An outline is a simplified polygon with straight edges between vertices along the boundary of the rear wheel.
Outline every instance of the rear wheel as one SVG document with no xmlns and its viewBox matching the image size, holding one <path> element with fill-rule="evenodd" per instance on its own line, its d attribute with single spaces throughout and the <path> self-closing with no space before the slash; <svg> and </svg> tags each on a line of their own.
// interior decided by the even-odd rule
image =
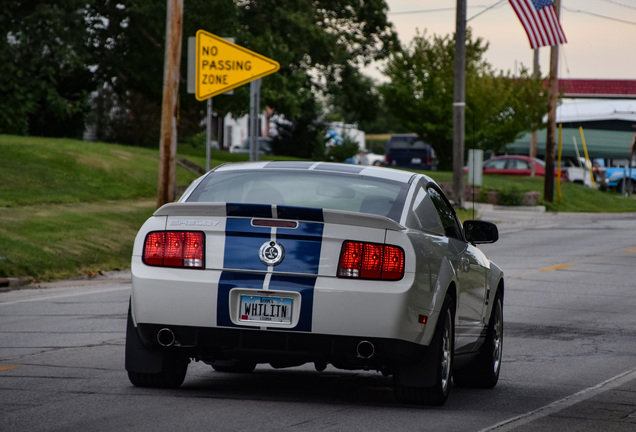
<svg viewBox="0 0 636 432">
<path fill-rule="evenodd" d="M 141 387 L 174 388 L 180 387 L 185 378 L 189 362 L 189 358 L 177 355 L 174 353 L 165 353 L 161 372 L 153 374 L 145 373 L 140 373 L 128 371 L 128 376 L 131 383 L 136 386 Z"/>
<path fill-rule="evenodd" d="M 497 384 L 500 372 L 502 358 L 503 338 L 503 297 L 500 291 L 496 296 L 487 331 L 486 339 L 478 355 L 472 364 L 465 368 L 454 371 L 453 376 L 456 385 L 468 387 L 492 388 Z"/>
<path fill-rule="evenodd" d="M 443 405 L 446 401 L 450 392 L 451 384 L 451 375 L 454 351 L 454 303 L 451 297 L 447 296 L 444 302 L 438 321 L 435 335 L 430 346 L 436 359 L 434 366 L 434 372 L 433 386 L 420 386 L 404 383 L 399 370 L 394 375 L 394 395 L 399 402 L 406 403 L 428 405 Z"/>
<path fill-rule="evenodd" d="M 636 189 L 636 182 L 630 179 L 625 179 L 627 180 L 621 180 L 617 185 L 617 190 L 619 193 L 623 193 L 628 195 L 632 195 Z"/>
<path fill-rule="evenodd" d="M 126 334 L 126 348 L 125 357 L 126 367 L 129 379 L 132 384 L 139 387 L 150 387 L 173 388 L 179 387 L 183 382 L 186 375 L 189 362 L 189 357 L 182 354 L 177 351 L 169 350 L 160 351 L 148 348 L 141 340 L 133 323 L 131 309 L 129 305 Z"/>
</svg>

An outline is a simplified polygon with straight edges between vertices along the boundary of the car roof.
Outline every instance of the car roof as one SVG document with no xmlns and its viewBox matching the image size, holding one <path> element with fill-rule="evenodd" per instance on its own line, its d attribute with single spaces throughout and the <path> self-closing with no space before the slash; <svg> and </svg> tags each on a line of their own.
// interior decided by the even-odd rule
<svg viewBox="0 0 636 432">
<path fill-rule="evenodd" d="M 386 179 L 406 183 L 410 183 L 417 174 L 408 171 L 372 166 L 324 162 L 300 161 L 263 161 L 259 162 L 249 162 L 229 163 L 221 165 L 212 171 L 219 172 L 249 170 L 268 170 L 272 169 L 276 170 L 295 171 L 315 171 L 328 173 L 329 172 L 350 175 L 356 175 Z"/>
</svg>

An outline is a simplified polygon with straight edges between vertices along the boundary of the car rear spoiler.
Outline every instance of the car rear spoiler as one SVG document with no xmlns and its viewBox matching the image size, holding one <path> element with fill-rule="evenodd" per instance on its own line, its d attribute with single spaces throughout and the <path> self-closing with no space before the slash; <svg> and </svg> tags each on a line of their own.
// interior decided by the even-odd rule
<svg viewBox="0 0 636 432">
<path fill-rule="evenodd" d="M 196 217 L 200 216 L 273 218 L 310 221 L 357 226 L 397 231 L 401 231 L 405 229 L 402 225 L 384 216 L 338 210 L 284 206 L 278 205 L 257 204 L 203 203 L 198 202 L 188 203 L 166 203 L 154 212 L 154 216 L 187 216 Z"/>
</svg>

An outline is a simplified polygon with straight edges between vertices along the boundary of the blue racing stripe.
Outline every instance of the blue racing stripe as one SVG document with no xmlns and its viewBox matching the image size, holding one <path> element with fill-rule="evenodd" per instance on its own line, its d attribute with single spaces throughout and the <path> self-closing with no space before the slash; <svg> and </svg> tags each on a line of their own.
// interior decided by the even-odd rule
<svg viewBox="0 0 636 432">
<path fill-rule="evenodd" d="M 314 296 L 314 288 L 319 268 L 323 233 L 322 210 L 290 207 L 277 207 L 286 217 L 279 214 L 280 219 L 299 219 L 297 228 L 252 226 L 252 217 L 272 217 L 272 205 L 251 205 L 227 204 L 227 211 L 223 270 L 219 283 L 217 297 L 217 326 L 242 327 L 231 322 L 229 307 L 229 293 L 232 288 L 263 289 L 298 292 L 302 297 L 299 324 L 288 330 L 311 332 Z M 259 259 L 260 246 L 274 239 L 285 249 L 284 260 L 271 269 Z M 271 275 L 268 287 L 264 286 L 265 276 L 269 270 Z"/>
<path fill-rule="evenodd" d="M 234 218 L 228 217 L 226 221 L 224 260 L 223 268 L 228 269 L 251 270 L 267 270 L 267 266 L 260 261 L 258 255 L 261 245 L 270 239 L 271 235 L 271 228 L 252 226 L 250 218 Z"/>
<path fill-rule="evenodd" d="M 322 242 L 323 227 L 323 223 L 303 222 L 299 222 L 298 227 L 294 229 L 278 228 L 276 238 L 279 243 L 285 248 L 285 257 L 281 263 L 273 268 L 274 273 L 304 273 L 314 275 L 318 273 Z"/>
<path fill-rule="evenodd" d="M 300 292 L 302 300 L 301 303 L 300 317 L 297 326 L 288 330 L 298 331 L 311 332 L 312 328 L 313 314 L 314 292 L 316 277 L 293 276 L 279 275 L 273 275 L 270 282 L 269 289 L 271 290 Z"/>
<path fill-rule="evenodd" d="M 346 164 L 324 163 L 319 163 L 313 170 L 320 171 L 324 171 L 337 172 L 344 173 L 357 174 L 361 173 L 365 168 L 365 166 L 356 165 L 352 164 Z"/>
<path fill-rule="evenodd" d="M 301 273 L 314 275 L 318 273 L 322 242 L 323 229 L 324 225 L 318 222 L 309 222 L 299 221 L 297 228 L 287 228 L 281 227 L 277 228 L 276 240 L 282 245 L 285 251 L 285 256 L 282 262 L 273 268 L 273 273 Z M 259 254 L 260 247 L 272 238 L 272 228 L 268 227 L 252 226 L 250 218 L 233 218 L 227 217 L 226 224 L 224 259 L 223 269 L 268 271 L 268 266 L 260 261 Z"/>
<path fill-rule="evenodd" d="M 263 168 L 268 169 L 284 168 L 285 169 L 304 169 L 306 170 L 312 167 L 316 162 L 296 161 L 273 161 L 266 164 Z"/>
<path fill-rule="evenodd" d="M 265 275 L 233 272 L 227 272 L 223 271 L 221 275 L 219 282 L 217 294 L 217 326 L 239 327 L 231 321 L 229 307 L 229 293 L 232 288 L 263 289 Z"/>
</svg>

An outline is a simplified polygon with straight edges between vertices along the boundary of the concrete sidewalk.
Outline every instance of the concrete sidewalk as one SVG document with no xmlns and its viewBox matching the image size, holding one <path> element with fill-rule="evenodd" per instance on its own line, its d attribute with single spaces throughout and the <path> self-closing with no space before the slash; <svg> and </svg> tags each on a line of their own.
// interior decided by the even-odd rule
<svg viewBox="0 0 636 432">
<path fill-rule="evenodd" d="M 526 229 L 546 229 L 565 226 L 574 228 L 599 224 L 607 225 L 612 223 L 612 221 L 630 219 L 636 221 L 636 213 L 632 212 L 624 213 L 581 213 L 559 212 L 547 212 L 543 206 L 523 207 L 514 207 L 496 206 L 489 204 L 475 203 L 476 218 L 493 222 L 498 226 L 500 232 L 514 232 Z M 473 209 L 473 203 L 465 203 L 465 209 Z"/>
</svg>

